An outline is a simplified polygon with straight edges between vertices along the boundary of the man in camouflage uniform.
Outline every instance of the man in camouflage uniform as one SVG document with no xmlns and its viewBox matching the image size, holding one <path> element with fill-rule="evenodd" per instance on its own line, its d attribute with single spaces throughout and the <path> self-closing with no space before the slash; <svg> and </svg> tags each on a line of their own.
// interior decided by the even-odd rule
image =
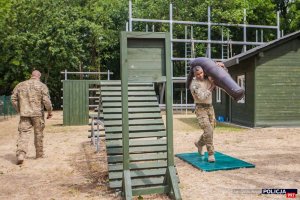
<svg viewBox="0 0 300 200">
<path fill-rule="evenodd" d="M 196 106 L 195 112 L 198 120 L 199 125 L 204 132 L 199 139 L 195 144 L 201 157 L 204 155 L 202 149 L 205 144 L 208 152 L 208 162 L 215 162 L 214 152 L 213 137 L 213 131 L 216 125 L 215 118 L 214 110 L 212 104 L 212 92 L 215 87 L 212 80 L 205 77 L 203 70 L 200 66 L 195 66 L 192 70 L 194 77 L 189 84 L 190 90 L 195 102 Z"/>
<path fill-rule="evenodd" d="M 41 74 L 38 70 L 33 71 L 30 79 L 26 81 L 19 83 L 14 89 L 11 98 L 13 106 L 17 110 L 20 115 L 19 128 L 18 126 L 19 136 L 17 142 L 17 149 L 16 153 L 17 157 L 17 164 L 22 164 L 25 158 L 28 148 L 28 143 L 31 132 L 32 126 L 34 130 L 34 142 L 36 150 L 36 159 L 44 156 L 43 147 L 43 131 L 45 126 L 44 113 L 44 106 L 48 112 L 47 119 L 52 118 L 52 105 L 50 99 L 49 92 L 47 86 L 40 81 Z"/>
</svg>

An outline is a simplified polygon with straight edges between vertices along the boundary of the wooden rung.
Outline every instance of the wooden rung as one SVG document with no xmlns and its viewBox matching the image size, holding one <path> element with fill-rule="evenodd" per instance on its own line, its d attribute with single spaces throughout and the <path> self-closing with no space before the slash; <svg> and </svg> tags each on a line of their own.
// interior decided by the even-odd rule
<svg viewBox="0 0 300 200">
<path fill-rule="evenodd" d="M 128 92 L 128 96 L 154 96 L 156 95 L 154 91 L 153 90 L 151 91 L 130 91 Z M 121 96 L 121 91 L 101 91 L 101 96 L 103 97 L 110 96 L 108 97 L 117 96 Z"/>
<path fill-rule="evenodd" d="M 151 90 L 151 91 L 153 90 L 153 86 L 151 85 L 147 86 L 134 86 L 128 87 L 128 91 L 147 91 Z M 121 87 L 119 87 L 113 86 L 115 87 L 102 86 L 101 88 L 101 92 L 106 91 L 121 91 Z"/>
<path fill-rule="evenodd" d="M 153 178 L 146 178 L 136 179 L 132 179 L 131 182 L 132 187 L 141 186 L 145 186 L 158 185 L 162 185 L 164 181 L 164 177 L 157 177 Z M 122 185 L 122 180 L 119 180 L 115 181 L 110 181 L 109 185 L 111 189 L 112 188 L 120 188 Z"/>
<path fill-rule="evenodd" d="M 157 113 L 159 112 L 155 113 L 130 113 L 128 117 L 130 118 L 128 119 L 146 119 L 161 118 L 161 113 Z M 108 120 L 118 119 L 122 119 L 122 115 L 120 114 L 107 114 L 103 115 L 105 122 Z"/>
<path fill-rule="evenodd" d="M 130 139 L 135 138 L 143 138 L 160 137 L 166 137 L 166 132 L 164 131 L 159 131 L 157 132 L 141 132 L 129 133 L 129 137 Z M 114 139 L 122 139 L 122 134 L 110 133 L 106 133 L 106 138 L 107 140 Z"/>
<path fill-rule="evenodd" d="M 129 166 L 130 170 L 141 169 L 147 169 L 158 168 L 162 168 L 167 166 L 167 162 L 165 161 L 146 161 L 148 162 L 144 162 L 130 163 Z M 108 165 L 108 169 L 110 172 L 113 171 L 122 171 L 123 169 L 123 163 L 119 163 L 119 164 Z"/>
<path fill-rule="evenodd" d="M 158 131 L 165 130 L 165 129 L 164 125 L 149 125 L 147 126 L 130 126 L 129 129 L 130 132 L 139 131 L 139 132 L 144 131 Z M 122 132 L 122 127 L 106 127 L 106 132 L 109 133 L 117 133 Z"/>
<path fill-rule="evenodd" d="M 166 152 L 167 150 L 167 149 L 166 145 L 162 146 L 154 146 L 136 147 L 129 147 L 129 153 L 135 154 L 139 154 L 160 152 Z M 108 148 L 106 149 L 107 153 L 107 155 L 119 155 L 123 154 L 122 146 L 121 148 L 117 147 L 119 148 Z"/>
<path fill-rule="evenodd" d="M 129 96 L 128 99 L 129 102 L 136 102 L 141 101 L 145 102 L 149 101 L 153 101 L 157 102 L 158 100 L 156 96 L 143 96 L 145 97 L 137 96 Z M 102 97 L 102 101 L 103 103 L 106 102 L 121 102 L 121 97 Z"/>
<path fill-rule="evenodd" d="M 153 101 L 155 102 L 129 102 L 128 105 L 130 107 L 141 107 L 145 106 L 146 107 L 155 106 L 155 107 L 159 106 L 157 101 Z M 121 107 L 121 102 L 105 102 L 104 104 L 103 102 L 103 107 L 106 108 L 117 107 Z"/>
<path fill-rule="evenodd" d="M 130 107 L 129 109 L 128 107 L 128 112 L 131 113 L 145 113 L 152 112 L 150 113 L 159 112 L 161 111 L 159 107 Z M 103 110 L 104 116 L 106 113 L 109 114 L 116 113 L 120 113 L 120 114 L 122 113 L 122 109 L 120 108 L 104 108 Z"/>
<path fill-rule="evenodd" d="M 162 145 L 166 145 L 166 139 L 159 139 L 151 140 L 139 139 L 135 140 L 133 139 L 129 141 L 129 145 L 132 147 L 137 146 L 151 146 L 156 145 L 154 146 Z M 122 140 L 115 140 L 113 141 L 106 141 L 106 146 L 107 148 L 114 147 L 122 147 Z"/>
<path fill-rule="evenodd" d="M 139 178 L 143 177 L 160 176 L 164 176 L 166 173 L 166 168 L 160 168 L 156 169 L 152 169 L 134 170 L 130 170 L 130 172 L 131 178 L 135 178 L 139 177 Z M 122 171 L 118 171 L 120 172 L 109 172 L 109 180 L 118 179 L 122 179 Z"/>
<path fill-rule="evenodd" d="M 169 191 L 169 186 L 164 186 L 164 185 L 162 186 L 155 186 L 142 188 L 138 187 L 140 188 L 133 188 L 132 191 L 132 195 L 135 196 L 145 195 L 152 194 L 167 194 Z"/>
<path fill-rule="evenodd" d="M 167 153 L 146 153 L 142 154 L 133 154 L 128 157 L 130 157 L 130 161 L 139 161 L 156 160 L 163 160 L 167 159 Z M 116 156 L 110 156 L 106 159 L 108 159 L 108 163 L 119 163 L 123 161 L 123 157 L 122 155 L 118 155 Z"/>
<path fill-rule="evenodd" d="M 129 120 L 129 125 L 163 125 L 164 123 L 162 119 L 132 119 L 134 120 Z M 111 121 L 106 121 L 105 125 L 106 127 L 113 126 L 122 126 L 122 120 L 109 120 Z"/>
</svg>

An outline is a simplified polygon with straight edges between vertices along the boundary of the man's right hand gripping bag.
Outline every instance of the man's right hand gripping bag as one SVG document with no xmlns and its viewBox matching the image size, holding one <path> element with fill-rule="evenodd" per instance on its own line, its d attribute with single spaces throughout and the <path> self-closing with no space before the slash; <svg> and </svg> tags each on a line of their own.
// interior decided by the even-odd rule
<svg viewBox="0 0 300 200">
<path fill-rule="evenodd" d="M 191 69 L 196 66 L 201 66 L 206 75 L 210 76 L 213 78 L 215 85 L 221 88 L 236 101 L 237 101 L 243 98 L 245 93 L 244 89 L 241 88 L 222 67 L 219 67 L 215 62 L 208 58 L 204 57 L 200 57 L 195 59 L 190 62 Z"/>
</svg>

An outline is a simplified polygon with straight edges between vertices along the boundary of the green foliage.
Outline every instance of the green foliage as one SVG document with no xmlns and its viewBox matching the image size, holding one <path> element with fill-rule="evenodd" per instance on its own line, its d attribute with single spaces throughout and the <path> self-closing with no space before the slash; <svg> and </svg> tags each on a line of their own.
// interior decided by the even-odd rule
<svg viewBox="0 0 300 200">
<path fill-rule="evenodd" d="M 125 29 L 128 18 L 128 0 L 122 0 L 4 0 L 0 0 L 0 95 L 4 94 L 8 95 L 17 83 L 30 77 L 30 72 L 34 69 L 40 70 L 43 75 L 43 81 L 47 83 L 54 103 L 59 107 L 61 103 L 61 80 L 60 71 L 66 70 L 71 71 L 105 71 L 109 69 L 114 72 L 114 78 L 119 79 L 119 60 L 120 54 L 119 33 Z M 197 1 L 193 0 L 189 1 L 175 0 L 168 1 L 162 0 L 149 1 L 133 0 L 133 16 L 137 18 L 160 19 L 169 19 L 169 2 L 173 3 L 173 19 L 177 20 L 200 21 L 207 21 L 207 6 L 211 5 L 211 21 L 236 24 L 243 23 L 243 9 L 247 8 L 247 23 L 252 24 L 276 25 L 276 10 L 281 10 L 281 25 L 285 33 L 299 30 L 300 24 L 300 0 L 289 1 L 285 0 L 227 0 L 221 1 L 215 0 Z M 207 39 L 207 26 L 194 26 L 194 38 Z M 169 31 L 169 24 L 155 23 L 148 23 L 149 32 L 154 24 L 155 31 Z M 224 28 L 224 32 L 228 32 L 239 40 L 243 40 L 240 28 L 233 27 L 231 28 Z M 184 25 L 178 25 L 174 26 L 174 38 L 184 38 Z M 221 39 L 221 27 L 212 27 L 212 39 Z M 197 57 L 205 55 L 206 44 L 196 44 Z M 145 31 L 146 24 L 134 22 L 134 30 Z M 178 50 L 173 55 L 181 57 L 185 46 L 178 46 Z M 276 39 L 276 34 L 269 36 L 266 32 L 264 40 Z M 178 69 L 174 69 L 175 76 L 183 71 Z M 250 34 L 249 39 L 255 38 L 254 34 L 249 29 Z M 213 54 L 219 51 L 213 47 Z"/>
</svg>

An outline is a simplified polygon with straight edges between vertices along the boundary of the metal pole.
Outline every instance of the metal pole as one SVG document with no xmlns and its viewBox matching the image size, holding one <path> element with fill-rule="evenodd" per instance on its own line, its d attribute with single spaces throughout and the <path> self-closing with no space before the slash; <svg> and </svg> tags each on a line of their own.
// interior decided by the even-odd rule
<svg viewBox="0 0 300 200">
<path fill-rule="evenodd" d="M 148 32 L 148 24 L 146 24 L 146 32 Z"/>
<path fill-rule="evenodd" d="M 261 30 L 261 42 L 263 42 L 263 30 Z"/>
<path fill-rule="evenodd" d="M 128 22 L 126 22 L 126 31 L 128 32 L 129 29 Z"/>
<path fill-rule="evenodd" d="M 156 26 L 152 25 L 152 32 L 155 32 L 155 27 Z"/>
<path fill-rule="evenodd" d="M 132 29 L 132 2 L 133 1 L 129 0 L 129 30 L 131 33 Z"/>
<path fill-rule="evenodd" d="M 108 73 L 107 81 L 108 80 L 110 80 L 110 71 L 109 68 L 107 73 Z"/>
<path fill-rule="evenodd" d="M 170 28 L 169 26 L 170 32 L 170 49 L 171 47 L 170 53 L 171 61 L 170 65 L 171 69 L 170 68 L 171 76 L 172 78 L 173 76 L 173 60 L 172 62 L 173 54 L 173 41 L 172 43 L 173 37 L 173 16 L 172 18 L 173 12 L 173 8 L 172 3 L 170 3 L 169 8 L 169 24 Z M 173 92 L 173 86 L 174 88 L 173 83 L 171 79 L 171 88 Z M 172 100 L 173 98 L 172 102 L 173 104 L 174 97 L 172 92 Z"/>
<path fill-rule="evenodd" d="M 258 42 L 258 30 L 256 30 L 256 42 Z"/>
<path fill-rule="evenodd" d="M 246 44 L 247 37 L 246 34 L 247 34 L 246 25 L 246 9 L 244 9 L 244 22 L 243 35 L 243 39 Z M 247 51 L 247 47 L 244 43 L 243 48 L 243 52 L 246 52 Z"/>
<path fill-rule="evenodd" d="M 208 7 L 208 39 L 207 50 L 208 58 L 211 58 L 211 42 L 210 44 L 211 40 L 211 10 L 209 5 Z"/>
<path fill-rule="evenodd" d="M 67 80 L 67 69 L 65 69 L 65 80 Z"/>
<path fill-rule="evenodd" d="M 221 53 L 222 55 L 221 56 L 223 62 L 224 59 L 224 46 L 222 43 L 221 48 Z M 222 26 L 221 33 L 221 40 L 223 43 L 224 39 L 224 35 L 223 28 Z"/>
<path fill-rule="evenodd" d="M 277 39 L 281 38 L 280 37 L 280 13 L 281 12 L 277 11 Z"/>
</svg>

